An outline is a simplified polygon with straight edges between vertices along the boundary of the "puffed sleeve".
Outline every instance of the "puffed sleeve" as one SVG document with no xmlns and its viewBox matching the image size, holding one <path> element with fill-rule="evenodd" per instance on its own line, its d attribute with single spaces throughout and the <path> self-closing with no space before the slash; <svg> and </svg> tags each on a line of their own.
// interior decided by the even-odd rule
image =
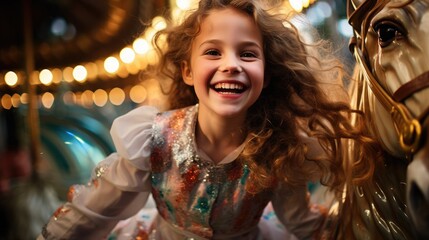
<svg viewBox="0 0 429 240">
<path fill-rule="evenodd" d="M 290 187 L 283 184 L 283 185 L 278 186 L 277 190 L 274 194 L 274 197 L 272 201 L 272 205 L 276 215 L 286 228 L 299 239 L 315 239 L 325 219 L 325 213 L 316 205 L 311 204 L 309 198 L 309 193 L 306 186 L 296 187 Z"/>
<path fill-rule="evenodd" d="M 86 185 L 71 186 L 67 202 L 56 211 L 42 231 L 38 239 L 89 239 L 94 240 L 105 239 L 120 220 L 128 218 L 137 213 L 145 204 L 150 194 L 151 189 L 150 176 L 150 163 L 149 158 L 151 151 L 151 132 L 153 120 L 158 111 L 155 107 L 142 106 L 116 119 L 112 124 L 111 135 L 117 151 L 99 163 L 93 171 L 91 182 Z"/>
</svg>

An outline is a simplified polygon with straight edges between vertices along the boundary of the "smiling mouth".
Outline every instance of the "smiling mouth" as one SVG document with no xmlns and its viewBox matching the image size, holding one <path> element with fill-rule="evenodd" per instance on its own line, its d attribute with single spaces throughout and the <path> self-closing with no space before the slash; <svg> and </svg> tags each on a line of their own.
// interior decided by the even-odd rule
<svg viewBox="0 0 429 240">
<path fill-rule="evenodd" d="M 216 92 L 224 94 L 237 94 L 242 93 L 246 90 L 246 86 L 240 83 L 218 83 L 214 85 L 213 88 Z"/>
</svg>

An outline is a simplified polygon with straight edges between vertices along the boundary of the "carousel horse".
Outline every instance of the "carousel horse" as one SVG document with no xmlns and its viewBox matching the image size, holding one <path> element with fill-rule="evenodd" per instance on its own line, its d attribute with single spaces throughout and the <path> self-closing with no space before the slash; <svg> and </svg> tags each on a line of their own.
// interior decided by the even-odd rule
<svg viewBox="0 0 429 240">
<path fill-rule="evenodd" d="M 66 200 L 69 187 L 74 184 L 85 184 L 90 179 L 92 170 L 98 162 L 115 150 L 109 134 L 111 120 L 100 113 L 78 106 L 56 104 L 52 109 L 39 109 L 40 121 L 40 135 L 41 153 L 37 171 L 37 177 L 33 176 L 19 179 L 11 179 L 11 186 L 9 191 L 0 197 L 0 210 L 5 220 L 1 221 L 1 234 L 0 239 L 9 240 L 20 240 L 35 239 L 39 234 L 43 226 L 48 220 L 56 209 Z M 0 161 L 16 161 L 17 157 L 13 158 L 9 156 L 0 157 Z M 27 111 L 18 111 L 16 119 L 25 118 Z M 22 127 L 14 126 L 16 135 L 22 134 Z M 19 110 L 27 110 L 23 108 Z M 12 169 L 3 170 L 8 171 Z"/>
<path fill-rule="evenodd" d="M 364 113 L 369 131 L 378 142 L 383 152 L 382 164 L 376 165 L 372 180 L 360 185 L 348 185 L 340 215 L 347 224 L 339 223 L 337 239 L 429 239 L 429 143 L 427 139 L 429 130 L 429 0 L 348 0 L 347 10 L 349 22 L 353 26 L 354 34 L 350 42 L 350 48 L 356 60 L 355 81 L 351 82 L 352 105 Z"/>
<path fill-rule="evenodd" d="M 95 111 L 78 106 L 57 106 L 52 109 L 39 109 L 40 121 L 40 135 L 42 151 L 40 173 L 54 188 L 58 196 L 61 200 L 65 200 L 70 186 L 74 184 L 79 184 L 86 183 L 91 176 L 91 170 L 95 167 L 97 163 L 103 159 L 109 154 L 115 150 L 109 134 L 110 126 L 107 117 L 103 116 Z"/>
</svg>

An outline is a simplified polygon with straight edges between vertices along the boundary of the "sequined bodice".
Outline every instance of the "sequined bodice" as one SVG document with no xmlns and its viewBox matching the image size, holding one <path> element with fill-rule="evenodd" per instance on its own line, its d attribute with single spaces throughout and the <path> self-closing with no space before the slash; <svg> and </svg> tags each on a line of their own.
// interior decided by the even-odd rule
<svg viewBox="0 0 429 240">
<path fill-rule="evenodd" d="M 272 196 L 266 192 L 254 195 L 250 194 L 246 191 L 246 186 L 250 184 L 249 175 L 249 169 L 237 159 L 227 164 L 217 165 L 210 161 L 201 158 L 197 155 L 194 134 L 198 105 L 178 110 L 166 112 L 157 115 L 153 128 L 153 147 L 151 156 L 152 174 L 152 192 L 160 214 L 168 222 L 179 229 L 188 231 L 203 237 L 209 238 L 218 233 L 227 234 L 237 234 L 244 233 L 257 226 L 264 208 Z"/>
</svg>

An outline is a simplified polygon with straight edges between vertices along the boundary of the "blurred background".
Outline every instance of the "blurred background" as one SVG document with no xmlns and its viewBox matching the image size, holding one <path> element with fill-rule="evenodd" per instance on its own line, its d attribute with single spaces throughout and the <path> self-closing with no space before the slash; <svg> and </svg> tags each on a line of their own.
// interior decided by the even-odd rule
<svg viewBox="0 0 429 240">
<path fill-rule="evenodd" d="M 141 74 L 158 61 L 150 41 L 153 34 L 164 27 L 167 10 L 172 9 L 172 18 L 180 21 L 183 12 L 195 6 L 196 0 L 7 0 L 0 3 L 0 239 L 26 240 L 35 239 L 50 216 L 67 197 L 68 188 L 73 184 L 85 183 L 89 180 L 92 167 L 114 150 L 109 134 L 110 125 L 114 118 L 142 104 L 153 105 L 163 109 L 164 97 L 154 79 L 141 81 Z M 292 22 L 305 34 L 310 31 L 309 25 L 316 28 L 321 37 L 332 41 L 348 70 L 353 69 L 354 61 L 348 49 L 348 41 L 353 31 L 346 21 L 344 0 L 284 0 L 282 11 L 293 14 Z"/>
</svg>

